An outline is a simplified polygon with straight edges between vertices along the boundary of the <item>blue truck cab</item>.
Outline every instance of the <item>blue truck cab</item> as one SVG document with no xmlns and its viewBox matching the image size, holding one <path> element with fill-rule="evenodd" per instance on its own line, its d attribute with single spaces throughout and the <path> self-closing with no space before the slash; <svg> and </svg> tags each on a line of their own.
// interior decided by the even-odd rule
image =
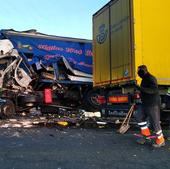
<svg viewBox="0 0 170 169">
<path fill-rule="evenodd" d="M 83 108 L 90 110 L 95 110 L 98 104 L 96 100 L 97 95 L 97 91 L 93 90 L 92 67 L 92 62 L 93 57 L 92 50 L 92 41 L 90 40 L 74 38 L 56 36 L 40 33 L 35 30 L 21 31 L 17 31 L 10 29 L 4 29 L 0 31 L 0 39 L 7 39 L 11 41 L 14 47 L 22 58 L 24 63 L 27 67 L 31 73 L 32 79 L 31 85 L 34 91 L 37 92 L 44 91 L 44 89 L 49 88 L 52 90 L 52 95 L 54 103 L 61 106 L 80 106 Z M 32 100 L 27 98 L 26 96 L 24 100 Z M 23 102 L 23 97 L 19 102 L 19 104 L 22 99 Z"/>
</svg>

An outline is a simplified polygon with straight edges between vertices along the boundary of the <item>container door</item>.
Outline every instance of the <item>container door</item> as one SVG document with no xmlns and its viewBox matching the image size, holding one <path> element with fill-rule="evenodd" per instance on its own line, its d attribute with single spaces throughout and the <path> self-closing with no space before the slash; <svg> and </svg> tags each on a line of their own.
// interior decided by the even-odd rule
<svg viewBox="0 0 170 169">
<path fill-rule="evenodd" d="M 110 76 L 111 78 L 110 71 L 110 60 L 109 35 L 109 6 L 107 6 L 104 8 L 98 13 L 93 16 L 93 52 L 94 56 L 93 61 L 93 71 L 94 85 L 97 86 L 103 85 L 106 84 L 110 84 Z"/>
<path fill-rule="evenodd" d="M 132 37 L 131 16 L 131 0 L 117 0 L 113 1 L 113 3 L 110 7 L 110 26 L 111 40 L 110 44 L 111 48 L 111 84 L 120 83 L 131 80 L 134 75 L 132 69 L 133 71 L 133 52 L 132 45 L 133 41 Z"/>
</svg>

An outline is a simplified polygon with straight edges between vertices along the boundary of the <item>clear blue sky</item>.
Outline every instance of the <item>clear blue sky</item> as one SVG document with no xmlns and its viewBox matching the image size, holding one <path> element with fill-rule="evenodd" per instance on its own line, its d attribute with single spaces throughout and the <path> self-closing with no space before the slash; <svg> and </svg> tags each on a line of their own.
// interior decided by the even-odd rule
<svg viewBox="0 0 170 169">
<path fill-rule="evenodd" d="M 1 0 L 0 21 L 0 29 L 14 29 L 18 31 L 22 31 L 31 29 L 35 29 L 40 32 L 53 35 L 59 36 L 72 37 L 77 38 L 92 39 L 92 15 L 98 10 L 111 0 Z"/>
</svg>

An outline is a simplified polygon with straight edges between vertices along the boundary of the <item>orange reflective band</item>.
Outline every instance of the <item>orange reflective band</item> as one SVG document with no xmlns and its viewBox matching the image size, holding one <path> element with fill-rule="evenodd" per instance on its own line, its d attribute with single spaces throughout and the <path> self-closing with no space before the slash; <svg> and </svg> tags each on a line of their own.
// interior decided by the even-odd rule
<svg viewBox="0 0 170 169">
<path fill-rule="evenodd" d="M 150 136 L 151 135 L 150 131 L 148 127 L 144 128 L 146 129 L 141 129 L 141 134 L 145 136 Z"/>
</svg>

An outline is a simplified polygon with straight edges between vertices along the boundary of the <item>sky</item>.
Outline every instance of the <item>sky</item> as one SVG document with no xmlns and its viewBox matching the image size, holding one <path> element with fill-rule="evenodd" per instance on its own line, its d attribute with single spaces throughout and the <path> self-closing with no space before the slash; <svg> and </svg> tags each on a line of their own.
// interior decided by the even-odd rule
<svg viewBox="0 0 170 169">
<path fill-rule="evenodd" d="M 61 36 L 66 37 L 70 37 L 86 39 L 92 39 L 92 15 L 105 5 L 111 0 L 3 0 L 1 1 L 0 20 L 0 29 L 13 29 L 17 31 L 23 31 L 31 29 L 35 29 L 39 32 L 51 35 Z"/>
</svg>

